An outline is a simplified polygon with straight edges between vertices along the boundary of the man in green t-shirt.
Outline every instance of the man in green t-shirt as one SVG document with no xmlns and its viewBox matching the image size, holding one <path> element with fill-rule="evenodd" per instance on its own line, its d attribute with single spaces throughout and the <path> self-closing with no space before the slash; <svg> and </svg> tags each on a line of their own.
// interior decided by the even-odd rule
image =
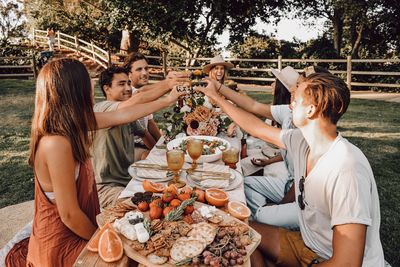
<svg viewBox="0 0 400 267">
<path fill-rule="evenodd" d="M 126 186 L 131 179 L 127 169 L 135 160 L 135 144 L 134 135 L 141 136 L 145 130 L 133 121 L 132 123 L 109 128 L 103 129 L 97 131 L 93 146 L 93 164 L 96 180 L 98 193 L 101 207 L 104 208 L 111 204 L 115 203 L 120 193 Z M 100 73 L 99 84 L 106 100 L 95 104 L 94 109 L 95 112 L 107 112 L 142 103 L 148 103 L 157 99 L 169 91 L 177 82 L 176 75 L 171 75 L 165 80 L 152 85 L 148 85 L 140 93 L 133 96 L 128 75 L 129 71 L 120 67 L 112 66 Z"/>
</svg>

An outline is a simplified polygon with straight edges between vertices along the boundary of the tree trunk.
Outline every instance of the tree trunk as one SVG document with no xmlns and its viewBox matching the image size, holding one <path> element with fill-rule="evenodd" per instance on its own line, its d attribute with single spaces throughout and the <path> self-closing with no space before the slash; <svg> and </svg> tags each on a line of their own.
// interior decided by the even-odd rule
<svg viewBox="0 0 400 267">
<path fill-rule="evenodd" d="M 342 42 L 343 28 L 343 13 L 342 9 L 334 9 L 334 12 L 332 20 L 333 28 L 333 38 L 334 48 L 338 56 L 340 56 L 341 46 Z"/>
<path fill-rule="evenodd" d="M 362 38 L 364 30 L 364 26 L 363 23 L 357 31 L 357 38 L 352 46 L 352 58 L 358 58 L 358 54 Z"/>
<path fill-rule="evenodd" d="M 122 35 L 120 47 L 120 53 L 123 54 L 127 54 L 133 52 L 137 52 L 139 49 L 140 41 L 138 37 L 137 38 L 138 35 L 126 29 L 125 29 L 122 31 Z"/>
</svg>

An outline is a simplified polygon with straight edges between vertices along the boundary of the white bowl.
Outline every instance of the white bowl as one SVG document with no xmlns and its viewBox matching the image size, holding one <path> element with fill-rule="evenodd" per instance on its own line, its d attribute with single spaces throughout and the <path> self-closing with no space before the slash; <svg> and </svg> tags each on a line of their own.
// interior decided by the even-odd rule
<svg viewBox="0 0 400 267">
<path fill-rule="evenodd" d="M 200 139 L 212 141 L 216 140 L 221 142 L 225 145 L 227 149 L 231 147 L 230 143 L 222 138 L 210 136 L 185 136 L 187 137 L 177 138 L 175 139 L 170 141 L 167 145 L 167 150 L 171 150 L 175 148 L 179 149 L 180 145 L 184 140 L 189 139 Z M 217 148 L 215 153 L 214 154 L 206 155 L 202 155 L 197 161 L 197 163 L 212 162 L 219 160 L 222 156 L 222 151 L 218 148 Z M 185 155 L 185 161 L 188 162 L 192 162 L 192 160 L 188 154 L 187 152 Z"/>
</svg>

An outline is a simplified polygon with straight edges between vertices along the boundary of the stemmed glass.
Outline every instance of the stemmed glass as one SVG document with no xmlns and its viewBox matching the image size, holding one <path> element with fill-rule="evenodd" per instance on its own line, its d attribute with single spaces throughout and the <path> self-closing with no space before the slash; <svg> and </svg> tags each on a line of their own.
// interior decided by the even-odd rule
<svg viewBox="0 0 400 267">
<path fill-rule="evenodd" d="M 173 184 L 179 188 L 180 188 L 186 185 L 186 183 L 180 180 L 180 177 L 179 172 L 181 169 L 184 163 L 184 152 L 181 150 L 177 149 L 174 149 L 167 151 L 166 155 L 167 157 L 167 161 L 168 169 L 174 173 L 173 179 L 167 184 Z"/>
<path fill-rule="evenodd" d="M 233 147 L 227 149 L 222 152 L 222 158 L 223 162 L 231 168 L 234 169 L 236 169 L 236 164 L 239 160 L 239 150 Z"/>
<path fill-rule="evenodd" d="M 188 153 L 192 160 L 192 163 L 191 170 L 195 170 L 197 167 L 197 159 L 199 159 L 203 152 L 203 143 L 201 140 L 192 138 L 193 139 L 188 139 L 187 144 L 187 149 Z"/>
</svg>

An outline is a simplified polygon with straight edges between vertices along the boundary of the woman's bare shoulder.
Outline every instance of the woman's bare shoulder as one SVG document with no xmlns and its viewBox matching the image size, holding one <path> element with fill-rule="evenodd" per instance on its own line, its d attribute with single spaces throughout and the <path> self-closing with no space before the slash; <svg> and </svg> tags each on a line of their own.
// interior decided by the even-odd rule
<svg viewBox="0 0 400 267">
<path fill-rule="evenodd" d="M 70 141 L 67 137 L 58 135 L 49 135 L 41 138 L 39 146 L 39 150 L 41 150 L 47 153 L 56 154 L 58 154 L 72 151 L 72 149 Z"/>
</svg>

